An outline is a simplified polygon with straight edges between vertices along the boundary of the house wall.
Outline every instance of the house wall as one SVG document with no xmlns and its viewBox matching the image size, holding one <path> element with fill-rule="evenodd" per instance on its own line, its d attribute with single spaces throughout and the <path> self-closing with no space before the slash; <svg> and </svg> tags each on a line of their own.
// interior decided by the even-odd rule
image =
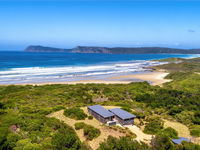
<svg viewBox="0 0 200 150">
<path fill-rule="evenodd" d="M 115 119 L 122 125 L 133 125 L 134 123 L 134 118 L 126 119 L 124 120 L 115 115 Z"/>
<path fill-rule="evenodd" d="M 103 123 L 107 123 L 108 121 L 112 121 L 114 117 L 109 117 L 105 118 L 99 115 L 99 114 L 88 108 L 88 111 L 90 115 L 91 115 L 98 120 Z"/>
</svg>

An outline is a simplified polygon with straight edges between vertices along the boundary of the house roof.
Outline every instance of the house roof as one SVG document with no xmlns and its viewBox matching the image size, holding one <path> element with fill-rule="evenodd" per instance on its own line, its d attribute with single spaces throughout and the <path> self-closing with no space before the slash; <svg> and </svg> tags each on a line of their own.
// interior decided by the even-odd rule
<svg viewBox="0 0 200 150">
<path fill-rule="evenodd" d="M 124 120 L 125 119 L 135 118 L 136 116 L 126 111 L 119 108 L 112 108 L 114 109 L 109 109 L 109 111 L 113 113 L 120 118 Z"/>
<path fill-rule="evenodd" d="M 184 141 L 186 141 L 190 142 L 191 141 L 187 138 L 183 137 L 179 137 L 179 139 L 172 139 L 172 143 L 173 142 L 176 144 L 180 144 Z"/>
<path fill-rule="evenodd" d="M 88 108 L 100 115 L 105 118 L 114 116 L 115 115 L 103 107 L 99 105 L 94 105 L 92 106 L 88 106 Z"/>
</svg>

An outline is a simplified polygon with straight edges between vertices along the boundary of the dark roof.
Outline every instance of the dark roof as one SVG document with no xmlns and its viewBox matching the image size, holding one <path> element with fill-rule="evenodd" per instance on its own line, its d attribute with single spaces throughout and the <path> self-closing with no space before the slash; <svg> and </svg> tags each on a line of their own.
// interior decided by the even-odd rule
<svg viewBox="0 0 200 150">
<path fill-rule="evenodd" d="M 191 141 L 187 138 L 181 137 L 178 138 L 180 139 L 172 139 L 172 141 L 176 144 L 180 144 L 184 141 L 186 141 L 190 142 Z"/>
<path fill-rule="evenodd" d="M 114 109 L 109 109 L 109 111 L 113 113 L 117 116 L 124 120 L 125 119 L 135 118 L 136 116 L 130 113 L 119 108 L 112 108 Z"/>
<path fill-rule="evenodd" d="M 99 105 L 94 105 L 92 106 L 88 106 L 88 108 L 100 115 L 105 118 L 110 117 L 115 115 L 103 107 Z"/>
</svg>

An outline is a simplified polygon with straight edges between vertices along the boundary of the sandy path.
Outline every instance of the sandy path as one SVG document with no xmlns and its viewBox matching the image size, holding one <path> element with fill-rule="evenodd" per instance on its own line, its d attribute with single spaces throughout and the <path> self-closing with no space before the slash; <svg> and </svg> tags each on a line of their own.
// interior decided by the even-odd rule
<svg viewBox="0 0 200 150">
<path fill-rule="evenodd" d="M 151 140 L 153 136 L 148 134 L 145 134 L 141 129 L 134 125 L 129 125 L 125 126 L 128 127 L 131 131 L 137 135 L 136 140 L 140 142 L 140 141 L 150 144 Z"/>
</svg>

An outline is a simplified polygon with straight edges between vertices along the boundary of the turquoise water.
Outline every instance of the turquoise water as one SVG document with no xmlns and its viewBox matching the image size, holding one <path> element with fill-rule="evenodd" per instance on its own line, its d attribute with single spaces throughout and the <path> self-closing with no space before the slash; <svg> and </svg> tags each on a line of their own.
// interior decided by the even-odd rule
<svg viewBox="0 0 200 150">
<path fill-rule="evenodd" d="M 32 83 L 55 82 L 77 80 L 85 78 L 92 77 L 107 76 L 115 74 L 127 74 L 141 72 L 149 70 L 144 67 L 151 66 L 161 64 L 160 62 L 152 61 L 151 60 L 166 58 L 176 57 L 185 58 L 194 57 L 198 57 L 199 55 L 172 54 L 86 54 L 64 53 L 40 53 L 18 52 L 0 52 L 0 84 Z"/>
</svg>

